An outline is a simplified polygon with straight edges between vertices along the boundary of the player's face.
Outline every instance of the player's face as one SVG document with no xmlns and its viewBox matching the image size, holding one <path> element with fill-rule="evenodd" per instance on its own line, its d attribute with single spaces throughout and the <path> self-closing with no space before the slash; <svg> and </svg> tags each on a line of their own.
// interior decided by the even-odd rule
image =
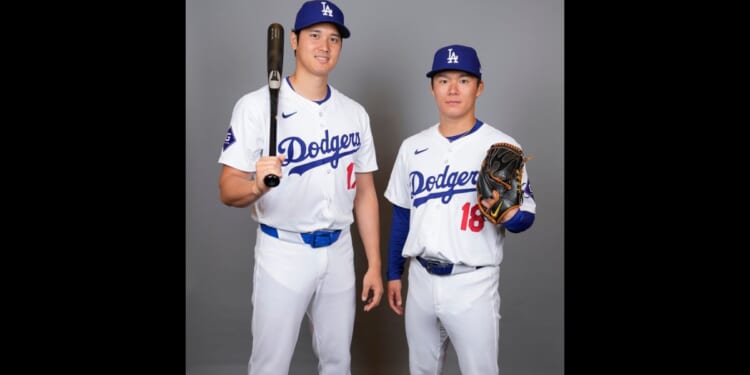
<svg viewBox="0 0 750 375">
<path fill-rule="evenodd" d="M 467 73 L 459 71 L 446 71 L 438 73 L 433 77 L 432 84 L 432 93 L 436 101 L 440 114 L 449 118 L 461 118 L 465 116 L 474 114 L 476 98 L 480 96 L 483 90 L 483 84 L 477 77 Z"/>
<path fill-rule="evenodd" d="M 296 52 L 297 68 L 305 70 L 315 75 L 327 75 L 337 64 L 342 46 L 342 38 L 338 30 L 333 24 L 327 23 L 320 23 L 307 28 L 300 31 L 298 39 L 293 32 L 291 38 L 292 47 Z"/>
</svg>

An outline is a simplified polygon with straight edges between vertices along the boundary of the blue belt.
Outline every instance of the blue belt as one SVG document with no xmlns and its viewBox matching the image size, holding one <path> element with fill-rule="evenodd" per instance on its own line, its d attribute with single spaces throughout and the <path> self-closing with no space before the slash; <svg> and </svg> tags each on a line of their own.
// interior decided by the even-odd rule
<svg viewBox="0 0 750 375">
<path fill-rule="evenodd" d="M 261 223 L 260 228 L 263 232 L 273 237 L 287 241 L 307 244 L 314 248 L 324 247 L 329 246 L 335 242 L 339 237 L 341 230 L 319 230 L 312 232 L 303 233 L 287 231 L 275 228 Z"/>
<path fill-rule="evenodd" d="M 425 259 L 420 256 L 416 257 L 419 262 L 430 274 L 442 276 L 472 271 L 484 267 L 482 266 L 469 266 L 460 264 L 456 265 L 452 263 L 445 263 L 433 260 L 429 260 Z"/>
</svg>

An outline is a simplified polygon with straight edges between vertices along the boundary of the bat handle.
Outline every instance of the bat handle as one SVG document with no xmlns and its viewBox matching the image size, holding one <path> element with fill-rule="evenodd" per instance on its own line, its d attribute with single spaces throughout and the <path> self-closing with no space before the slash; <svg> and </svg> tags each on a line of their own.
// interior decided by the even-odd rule
<svg viewBox="0 0 750 375">
<path fill-rule="evenodd" d="M 263 182 L 264 180 L 265 185 L 269 187 L 274 187 L 279 185 L 280 181 L 279 177 L 273 174 L 269 174 L 265 176 Z"/>
<path fill-rule="evenodd" d="M 272 88 L 269 90 L 270 96 L 271 117 L 269 137 L 269 156 L 276 156 L 276 132 L 277 122 L 276 118 L 278 105 L 278 100 L 279 88 Z M 264 177 L 264 184 L 270 188 L 271 188 L 279 185 L 280 181 L 279 175 L 269 174 Z"/>
<path fill-rule="evenodd" d="M 278 175 L 273 174 L 269 174 L 264 177 L 264 182 L 267 187 L 271 188 L 279 185 L 280 179 Z M 275 121 L 272 121 L 271 129 L 271 137 L 270 144 L 271 148 L 270 149 L 269 156 L 276 156 L 275 147 L 275 125 L 276 127 Z"/>
</svg>

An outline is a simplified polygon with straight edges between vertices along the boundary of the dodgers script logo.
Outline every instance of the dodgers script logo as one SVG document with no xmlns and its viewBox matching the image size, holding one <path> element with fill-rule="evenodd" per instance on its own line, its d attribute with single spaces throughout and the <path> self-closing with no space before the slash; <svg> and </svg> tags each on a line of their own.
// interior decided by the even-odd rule
<svg viewBox="0 0 750 375">
<path fill-rule="evenodd" d="M 421 171 L 414 171 L 410 173 L 411 185 L 412 190 L 411 195 L 413 199 L 413 204 L 415 208 L 423 204 L 431 199 L 441 198 L 442 203 L 446 204 L 450 202 L 454 194 L 458 194 L 471 192 L 475 192 L 478 174 L 478 171 L 457 171 L 449 172 L 450 165 L 446 165 L 443 171 L 436 176 L 429 176 L 425 177 Z M 427 194 L 418 198 L 414 199 L 415 196 L 425 193 Z M 433 190 L 441 190 L 436 192 L 432 193 Z M 468 184 L 469 188 L 461 188 L 467 186 Z"/>
<path fill-rule="evenodd" d="M 289 175 L 296 174 L 301 175 L 310 169 L 324 165 L 329 163 L 335 170 L 338 166 L 339 159 L 358 151 L 361 145 L 360 132 L 330 136 L 328 130 L 325 130 L 324 137 L 318 142 L 313 141 L 307 144 L 302 138 L 296 137 L 289 137 L 282 140 L 278 145 L 278 153 L 282 153 L 286 155 L 286 159 L 282 163 L 282 167 L 292 163 L 299 164 L 290 169 Z M 313 160 L 320 155 L 325 157 Z"/>
<path fill-rule="evenodd" d="M 323 1 L 321 2 L 322 8 L 322 12 L 321 10 L 322 15 L 326 16 L 333 17 L 333 13 L 331 9 L 327 4 L 327 2 Z"/>
<path fill-rule="evenodd" d="M 447 63 L 450 64 L 457 64 L 458 62 L 458 57 L 451 47 L 448 50 L 448 54 Z"/>
</svg>

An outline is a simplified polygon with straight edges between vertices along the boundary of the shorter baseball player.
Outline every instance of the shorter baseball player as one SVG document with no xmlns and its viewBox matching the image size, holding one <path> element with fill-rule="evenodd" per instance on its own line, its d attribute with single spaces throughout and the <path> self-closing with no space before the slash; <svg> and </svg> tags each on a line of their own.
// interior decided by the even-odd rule
<svg viewBox="0 0 750 375">
<path fill-rule="evenodd" d="M 351 375 L 351 348 L 356 306 L 354 256 L 350 228 L 355 216 L 368 262 L 360 296 L 366 312 L 379 305 L 383 292 L 380 255 L 378 203 L 372 172 L 378 169 L 368 114 L 363 107 L 328 84 L 329 74 L 338 63 L 344 39 L 351 35 L 340 9 L 332 1 L 307 1 L 299 9 L 290 38 L 291 47 L 295 53 L 295 71 L 283 80 L 279 91 L 277 135 L 277 156 L 267 156 L 270 116 L 270 99 L 267 85 L 243 96 L 235 105 L 219 161 L 223 165 L 219 181 L 221 202 L 232 207 L 249 207 L 252 218 L 259 223 L 254 251 L 252 302 L 252 350 L 249 362 L 248 375 L 288 374 L 302 321 L 305 317 L 309 319 L 314 351 L 318 358 L 318 373 L 322 375 Z M 262 182 L 268 173 L 281 177 L 279 185 L 270 189 Z"/>
<path fill-rule="evenodd" d="M 384 196 L 394 205 L 389 245 L 387 298 L 391 309 L 398 315 L 405 314 L 405 326 L 408 345 L 410 375 L 440 375 L 443 366 L 447 344 L 451 342 L 456 352 L 462 374 L 498 375 L 500 305 L 499 280 L 505 232 L 522 232 L 532 225 L 535 215 L 535 203 L 525 166 L 516 173 L 522 192 L 514 204 L 494 204 L 498 199 L 478 199 L 477 187 L 483 162 L 491 146 L 500 143 L 520 148 L 515 139 L 475 117 L 476 100 L 484 90 L 480 61 L 474 48 L 462 45 L 450 45 L 439 49 L 435 53 L 431 70 L 426 74 L 431 80 L 431 90 L 439 112 L 438 123 L 404 140 L 401 145 Z M 406 300 L 402 298 L 402 276 L 407 258 L 409 287 Z M 478 204 L 500 218 L 495 225 L 485 218 Z"/>
</svg>

